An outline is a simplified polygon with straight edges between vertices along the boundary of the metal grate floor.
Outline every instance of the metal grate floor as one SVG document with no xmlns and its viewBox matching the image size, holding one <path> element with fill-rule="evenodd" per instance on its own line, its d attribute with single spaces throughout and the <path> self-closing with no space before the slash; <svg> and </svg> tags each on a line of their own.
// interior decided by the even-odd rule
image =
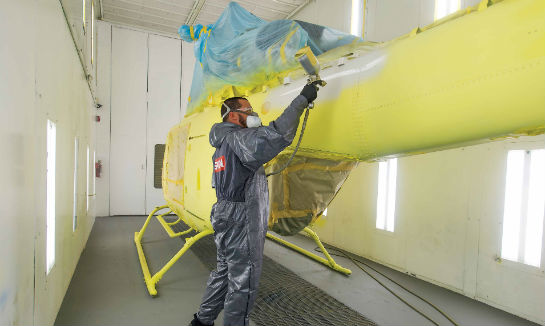
<svg viewBox="0 0 545 326">
<path fill-rule="evenodd" d="M 376 325 L 375 323 L 337 300 L 277 262 L 264 255 L 262 273 L 258 295 L 250 318 L 257 326 L 336 326 L 351 326 Z M 216 267 L 216 248 L 212 236 L 202 239 L 193 245 L 191 249 L 206 267 L 212 270 Z M 178 225 L 174 227 L 178 233 L 187 227 Z"/>
</svg>

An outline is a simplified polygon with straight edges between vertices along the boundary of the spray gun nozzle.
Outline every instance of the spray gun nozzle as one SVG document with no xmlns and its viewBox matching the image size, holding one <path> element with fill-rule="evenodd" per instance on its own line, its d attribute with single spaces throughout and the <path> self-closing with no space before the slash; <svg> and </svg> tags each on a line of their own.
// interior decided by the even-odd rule
<svg viewBox="0 0 545 326">
<path fill-rule="evenodd" d="M 296 60 L 299 62 L 305 71 L 310 77 L 310 79 L 318 80 L 315 78 L 318 77 L 320 70 L 320 66 L 318 61 L 316 57 L 308 45 L 298 51 L 295 55 Z"/>
</svg>

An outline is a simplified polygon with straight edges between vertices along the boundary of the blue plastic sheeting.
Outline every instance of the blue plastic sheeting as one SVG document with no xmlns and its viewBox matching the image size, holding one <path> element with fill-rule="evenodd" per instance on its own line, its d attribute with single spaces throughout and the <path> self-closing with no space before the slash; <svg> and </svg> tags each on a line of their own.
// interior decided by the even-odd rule
<svg viewBox="0 0 545 326">
<path fill-rule="evenodd" d="M 179 34 L 184 41 L 195 42 L 194 52 L 197 59 L 195 67 L 188 106 L 187 115 L 201 110 L 206 105 L 218 105 L 226 97 L 251 93 L 251 89 L 261 85 L 266 85 L 280 74 L 297 66 L 294 56 L 299 49 L 309 45 L 316 56 L 329 50 L 362 39 L 326 27 L 295 20 L 279 20 L 268 22 L 250 13 L 235 2 L 230 2 L 215 24 L 206 26 L 200 25 L 190 26 L 184 25 L 180 27 Z"/>
</svg>

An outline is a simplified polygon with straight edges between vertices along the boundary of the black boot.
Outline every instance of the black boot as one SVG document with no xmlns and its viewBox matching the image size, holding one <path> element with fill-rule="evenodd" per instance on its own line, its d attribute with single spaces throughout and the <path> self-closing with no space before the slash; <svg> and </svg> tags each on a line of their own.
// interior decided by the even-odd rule
<svg viewBox="0 0 545 326">
<path fill-rule="evenodd" d="M 194 318 L 189 325 L 190 326 L 214 326 L 214 324 L 209 325 L 201 323 L 199 319 L 197 318 L 197 314 L 194 314 Z"/>
</svg>

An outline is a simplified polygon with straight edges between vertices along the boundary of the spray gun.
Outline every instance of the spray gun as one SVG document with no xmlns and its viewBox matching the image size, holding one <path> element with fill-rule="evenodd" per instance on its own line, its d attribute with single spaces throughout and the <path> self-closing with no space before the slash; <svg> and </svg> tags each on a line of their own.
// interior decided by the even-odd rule
<svg viewBox="0 0 545 326">
<path fill-rule="evenodd" d="M 321 79 L 319 75 L 320 69 L 320 65 L 317 58 L 312 51 L 308 45 L 298 51 L 295 55 L 295 59 L 297 60 L 308 75 L 307 84 L 310 84 L 316 82 L 322 87 L 326 85 L 327 83 Z M 314 104 L 313 102 L 309 104 L 309 108 L 313 108 Z"/>
<path fill-rule="evenodd" d="M 297 60 L 308 75 L 307 84 L 312 84 L 314 83 L 322 87 L 326 85 L 326 82 L 321 79 L 319 75 L 320 70 L 320 66 L 318 61 L 316 57 L 308 45 L 298 51 L 295 55 L 295 59 Z M 299 138 L 296 146 L 292 154 L 284 166 L 280 169 L 276 171 L 270 173 L 266 175 L 267 177 L 278 174 L 288 167 L 291 162 L 296 154 L 298 150 L 303 137 L 307 122 L 309 114 L 309 109 L 312 109 L 314 106 L 314 102 L 310 102 L 305 112 L 305 114 Z"/>
</svg>

